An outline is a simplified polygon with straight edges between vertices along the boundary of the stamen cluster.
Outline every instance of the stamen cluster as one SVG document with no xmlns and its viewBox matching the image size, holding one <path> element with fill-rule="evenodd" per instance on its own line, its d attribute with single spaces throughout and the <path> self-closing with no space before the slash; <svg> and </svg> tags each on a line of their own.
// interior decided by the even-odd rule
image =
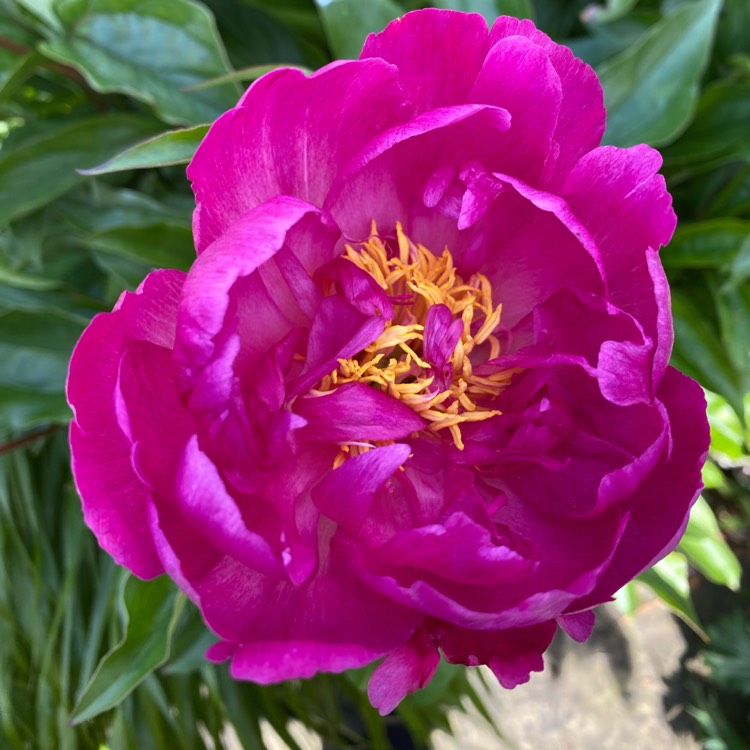
<svg viewBox="0 0 750 750">
<path fill-rule="evenodd" d="M 392 251 L 378 234 L 373 222 L 372 233 L 367 241 L 357 246 L 347 245 L 344 257 L 371 276 L 392 300 L 394 313 L 381 335 L 354 358 L 340 359 L 338 368 L 322 379 L 316 391 L 325 393 L 344 383 L 359 382 L 372 384 L 412 408 L 429 423 L 428 428 L 432 433 L 448 429 L 457 448 L 464 449 L 460 424 L 484 420 L 499 414 L 498 410 L 488 405 L 508 384 L 515 371 L 499 369 L 489 375 L 478 375 L 473 371 L 478 360 L 483 362 L 495 359 L 500 354 L 500 342 L 494 333 L 499 326 L 502 306 L 493 304 L 491 282 L 482 274 L 473 274 L 466 282 L 456 271 L 451 254 L 447 247 L 439 257 L 422 245 L 413 243 L 398 224 L 397 229 L 397 251 Z M 430 309 L 437 305 L 445 305 L 454 319 L 462 322 L 462 330 L 449 359 L 448 378 L 438 376 L 436 363 L 426 359 L 424 349 L 425 327 Z M 486 344 L 481 355 L 477 356 L 478 347 Z"/>
</svg>

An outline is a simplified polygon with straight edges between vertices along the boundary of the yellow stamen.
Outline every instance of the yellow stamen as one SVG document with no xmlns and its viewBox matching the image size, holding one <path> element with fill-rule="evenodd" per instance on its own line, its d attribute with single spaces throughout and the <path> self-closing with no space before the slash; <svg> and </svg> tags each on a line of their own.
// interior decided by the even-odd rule
<svg viewBox="0 0 750 750">
<path fill-rule="evenodd" d="M 344 257 L 371 276 L 393 301 L 394 314 L 377 340 L 352 359 L 340 360 L 337 369 L 325 376 L 311 395 L 321 395 L 343 383 L 362 382 L 380 388 L 411 408 L 430 423 L 428 429 L 434 433 L 447 428 L 458 450 L 464 448 L 460 427 L 463 423 L 483 421 L 501 413 L 489 405 L 507 386 L 517 370 L 499 371 L 488 376 L 475 376 L 470 356 L 476 347 L 486 343 L 490 351 L 482 356 L 483 361 L 499 357 L 500 343 L 494 332 L 500 324 L 501 306 L 493 304 L 491 283 L 483 274 L 475 274 L 465 281 L 457 272 L 447 247 L 439 257 L 423 246 L 412 242 L 397 224 L 397 254 L 392 254 L 379 236 L 373 221 L 371 238 L 356 247 L 347 244 Z M 447 387 L 437 385 L 432 363 L 426 361 L 424 351 L 424 326 L 430 306 L 444 304 L 463 325 L 462 335 L 450 357 L 453 375 Z M 369 449 L 369 444 L 344 444 L 333 465 L 340 465 L 346 458 Z"/>
</svg>

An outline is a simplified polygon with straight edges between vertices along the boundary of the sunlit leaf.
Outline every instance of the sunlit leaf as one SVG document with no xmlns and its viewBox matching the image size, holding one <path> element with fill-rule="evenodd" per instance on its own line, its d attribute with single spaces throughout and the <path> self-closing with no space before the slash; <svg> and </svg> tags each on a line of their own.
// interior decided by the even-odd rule
<svg viewBox="0 0 750 750">
<path fill-rule="evenodd" d="M 638 579 L 649 587 L 667 604 L 677 613 L 698 633 L 705 636 L 692 602 L 688 577 L 688 562 L 684 555 L 678 552 L 673 552 L 651 568 L 640 575 Z"/>
<path fill-rule="evenodd" d="M 708 503 L 701 497 L 692 508 L 688 525 L 678 549 L 684 553 L 689 563 L 714 583 L 726 586 L 735 591 L 739 589 L 742 570 L 739 561 L 722 536 L 715 517 Z"/>
</svg>

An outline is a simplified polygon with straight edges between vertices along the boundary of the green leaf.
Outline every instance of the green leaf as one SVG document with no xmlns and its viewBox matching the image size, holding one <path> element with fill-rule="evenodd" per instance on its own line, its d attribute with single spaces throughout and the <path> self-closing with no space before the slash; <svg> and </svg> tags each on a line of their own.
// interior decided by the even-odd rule
<svg viewBox="0 0 750 750">
<path fill-rule="evenodd" d="M 391 20 L 404 14 L 403 10 L 392 0 L 368 0 L 364 3 L 359 0 L 315 0 L 330 46 L 336 58 L 353 59 L 358 58 L 364 42 L 369 33 L 381 31 Z"/>
<path fill-rule="evenodd" d="M 628 146 L 643 142 L 655 145 L 667 144 L 688 125 L 695 106 L 700 79 L 707 63 L 721 4 L 720 0 L 702 0 L 679 7 L 654 26 L 637 42 L 625 51 L 600 67 L 599 74 L 604 89 L 608 118 L 604 142 L 621 146 Z"/>
<path fill-rule="evenodd" d="M 684 555 L 678 552 L 673 552 L 637 578 L 651 588 L 659 597 L 688 623 L 696 632 L 705 637 L 691 599 L 688 575 L 688 563 Z"/>
<path fill-rule="evenodd" d="M 737 461 L 747 455 L 745 442 L 746 436 L 740 419 L 735 409 L 723 398 L 717 394 L 707 390 L 705 392 L 707 403 L 707 414 L 709 421 L 711 437 L 710 449 L 712 454 L 730 461 Z"/>
<path fill-rule="evenodd" d="M 225 75 L 196 84 L 186 89 L 188 91 L 198 90 L 214 86 L 228 82 L 251 82 L 256 80 L 266 74 L 280 68 L 293 68 L 301 71 L 308 75 L 314 72 L 308 67 L 286 63 L 274 63 L 270 64 L 265 64 L 249 66 L 232 72 Z"/>
<path fill-rule="evenodd" d="M 14 433 L 20 432 L 42 424 L 53 423 L 67 423 L 71 417 L 70 409 L 63 393 L 48 393 L 31 391 L 26 388 L 14 388 L 0 385 L 0 429 L 7 428 Z"/>
<path fill-rule="evenodd" d="M 70 354 L 83 329 L 78 322 L 59 315 L 23 312 L 0 313 L 0 385 L 27 389 L 45 393 L 63 393 Z"/>
<path fill-rule="evenodd" d="M 153 225 L 137 227 L 122 227 L 90 235 L 83 240 L 83 244 L 95 250 L 124 256 L 141 261 L 153 268 L 175 268 L 187 271 L 195 258 L 192 234 L 189 228 L 174 224 L 163 222 Z"/>
<path fill-rule="evenodd" d="M 64 193 L 84 179 L 75 169 L 91 167 L 122 148 L 153 133 L 158 125 L 153 120 L 129 115 L 111 114 L 104 117 L 35 123 L 12 131 L 0 151 L 0 226 L 41 206 Z"/>
<path fill-rule="evenodd" d="M 89 176 L 98 175 L 134 169 L 143 169 L 188 163 L 208 131 L 209 125 L 200 125 L 195 127 L 170 131 L 165 132 L 134 145 L 103 163 L 90 169 L 80 170 L 81 174 Z"/>
<path fill-rule="evenodd" d="M 535 18 L 531 0 L 438 0 L 432 4 L 439 7 L 457 10 L 465 12 L 473 12 L 482 14 L 490 26 L 498 16 L 503 15 L 514 16 L 518 18 Z"/>
<path fill-rule="evenodd" d="M 748 138 L 748 123 L 750 119 L 750 85 L 745 82 L 720 81 L 707 87 L 701 95 L 694 118 L 687 130 L 662 153 L 668 166 L 680 166 L 697 162 L 714 160 L 722 157 L 745 156 L 750 155 L 750 142 Z"/>
<path fill-rule="evenodd" d="M 103 659 L 77 702 L 71 721 L 78 724 L 116 706 L 169 657 L 172 632 L 186 600 L 183 596 L 178 594 L 171 580 L 164 576 L 148 583 L 131 576 L 127 576 L 121 591 L 121 613 L 126 630 L 122 639 Z"/>
<path fill-rule="evenodd" d="M 672 305 L 675 334 L 675 357 L 679 362 L 679 366 L 709 389 L 724 396 L 738 412 L 742 407 L 742 391 L 739 376 L 719 338 L 719 333 L 691 296 L 688 291 L 674 287 L 672 297 Z"/>
<path fill-rule="evenodd" d="M 712 510 L 704 498 L 700 497 L 692 509 L 687 528 L 678 548 L 687 558 L 689 563 L 713 583 L 725 586 L 735 591 L 739 591 L 742 571 L 739 561 L 724 539 Z"/>
<path fill-rule="evenodd" d="M 720 218 L 680 225 L 668 247 L 662 253 L 662 258 L 666 266 L 672 268 L 710 268 L 727 267 L 734 261 L 740 249 L 750 236 L 750 221 L 727 218 Z"/>
<path fill-rule="evenodd" d="M 40 50 L 49 57 L 77 68 L 94 89 L 104 93 L 117 92 L 129 95 L 152 106 L 165 121 L 175 124 L 197 124 L 212 121 L 222 112 L 235 104 L 240 91 L 236 85 L 227 84 L 199 92 L 183 90 L 201 81 L 225 74 L 230 70 L 224 49 L 215 27 L 213 17 L 204 6 L 189 0 L 57 0 L 55 8 L 66 29 L 66 35 L 41 45 Z"/>
<path fill-rule="evenodd" d="M 61 25 L 59 20 L 55 13 L 53 7 L 56 0 L 15 0 L 18 4 L 23 6 L 35 16 L 43 21 L 52 29 L 59 31 L 61 30 Z"/>
<path fill-rule="evenodd" d="M 740 609 L 736 609 L 721 619 L 718 624 L 708 628 L 711 639 L 710 646 L 704 653 L 707 664 L 711 667 L 710 680 L 729 691 L 750 696 L 750 625 Z"/>
</svg>

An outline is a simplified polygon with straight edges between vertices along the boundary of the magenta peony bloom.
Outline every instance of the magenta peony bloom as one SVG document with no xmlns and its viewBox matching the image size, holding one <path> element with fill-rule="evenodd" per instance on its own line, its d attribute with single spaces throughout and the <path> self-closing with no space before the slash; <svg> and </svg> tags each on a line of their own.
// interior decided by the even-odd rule
<svg viewBox="0 0 750 750">
<path fill-rule="evenodd" d="M 74 352 L 68 386 L 74 471 L 87 522 L 109 554 L 144 579 L 167 572 L 198 606 L 220 640 L 208 658 L 230 661 L 234 677 L 266 683 L 349 669 L 383 658 L 370 681 L 370 699 L 383 713 L 430 680 L 442 653 L 450 663 L 487 664 L 508 689 L 542 668 L 542 655 L 558 625 L 576 639 L 586 639 L 594 622 L 591 609 L 674 547 L 697 493 L 709 435 L 699 386 L 667 365 L 673 340 L 668 287 L 657 252 L 672 236 L 676 220 L 654 149 L 598 147 L 605 126 L 602 93 L 593 71 L 526 21 L 500 17 L 489 32 L 481 16 L 425 9 L 408 15 L 367 40 L 360 60 L 334 63 L 310 76 L 285 68 L 264 76 L 213 126 L 188 169 L 197 199 L 194 226 L 198 256 L 189 272 L 157 271 L 88 327 Z"/>
</svg>

